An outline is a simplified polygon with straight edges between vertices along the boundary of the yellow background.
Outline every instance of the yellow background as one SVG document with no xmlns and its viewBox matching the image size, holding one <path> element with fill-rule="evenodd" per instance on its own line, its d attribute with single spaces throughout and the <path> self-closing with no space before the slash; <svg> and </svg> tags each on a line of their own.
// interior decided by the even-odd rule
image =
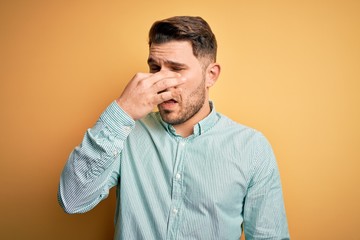
<svg viewBox="0 0 360 240">
<path fill-rule="evenodd" d="M 60 172 L 70 152 L 81 140 L 86 129 L 91 127 L 105 107 L 120 94 L 128 80 L 138 71 L 147 71 L 147 32 L 153 21 L 175 15 L 200 15 L 209 22 L 217 36 L 219 47 L 218 61 L 222 64 L 222 73 L 210 96 L 215 101 L 217 110 L 237 121 L 262 131 L 271 142 L 277 157 L 283 184 L 284 196 L 292 239 L 347 239 L 360 239 L 360 176 L 359 172 L 360 162 L 360 1 L 322 1 L 318 0 L 300 1 L 273 0 L 225 1 L 186 0 L 178 1 L 38 1 L 2 0 L 0 4 L 0 131 L 1 239 L 111 239 L 113 234 L 114 193 L 91 212 L 81 215 L 66 215 L 58 205 L 56 195 Z"/>
</svg>

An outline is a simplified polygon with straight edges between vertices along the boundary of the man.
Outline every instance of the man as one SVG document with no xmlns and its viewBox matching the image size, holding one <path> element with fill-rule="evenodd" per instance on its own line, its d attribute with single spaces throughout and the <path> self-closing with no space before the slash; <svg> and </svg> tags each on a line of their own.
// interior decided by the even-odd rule
<svg viewBox="0 0 360 240">
<path fill-rule="evenodd" d="M 94 127 L 87 131 L 82 142 L 71 154 L 61 176 L 59 190 L 59 202 L 67 213 L 82 213 L 90 210 L 107 197 L 110 187 L 117 186 L 117 209 L 115 217 L 115 239 L 155 239 L 239 239 L 243 228 L 247 239 L 289 239 L 279 174 L 275 159 L 270 145 L 261 133 L 236 123 L 216 111 L 214 105 L 209 99 L 209 90 L 215 83 L 220 73 L 220 66 L 216 61 L 217 44 L 215 37 L 207 23 L 201 17 L 174 17 L 153 23 L 149 33 L 149 53 L 148 62 L 150 73 L 137 73 L 121 94 L 102 114 Z M 158 106 L 158 112 L 153 112 L 154 106 Z"/>
</svg>

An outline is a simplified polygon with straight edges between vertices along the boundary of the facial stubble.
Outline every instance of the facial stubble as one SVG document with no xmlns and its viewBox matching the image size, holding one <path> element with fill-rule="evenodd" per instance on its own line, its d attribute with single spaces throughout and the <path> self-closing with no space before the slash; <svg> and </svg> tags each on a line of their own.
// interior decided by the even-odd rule
<svg viewBox="0 0 360 240">
<path fill-rule="evenodd" d="M 186 101 L 180 101 L 180 108 L 179 112 L 176 117 L 171 117 L 171 114 L 175 112 L 174 111 L 168 110 L 164 110 L 160 109 L 160 114 L 163 120 L 169 124 L 174 125 L 178 125 L 184 123 L 190 119 L 198 113 L 204 105 L 205 101 L 205 79 L 203 79 L 197 88 L 187 97 L 189 99 L 181 99 Z"/>
</svg>

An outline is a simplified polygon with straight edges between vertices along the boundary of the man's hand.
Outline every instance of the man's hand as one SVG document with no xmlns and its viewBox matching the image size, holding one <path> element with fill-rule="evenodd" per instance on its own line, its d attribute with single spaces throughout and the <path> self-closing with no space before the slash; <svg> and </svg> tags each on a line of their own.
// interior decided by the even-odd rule
<svg viewBox="0 0 360 240">
<path fill-rule="evenodd" d="M 137 120 L 143 117 L 154 109 L 154 107 L 163 102 L 177 97 L 180 95 L 181 89 L 177 87 L 184 83 L 185 79 L 178 73 L 173 72 L 169 71 L 161 71 L 154 74 L 150 73 L 137 73 L 125 88 L 120 97 L 116 101 L 121 108 L 135 120 Z"/>
</svg>

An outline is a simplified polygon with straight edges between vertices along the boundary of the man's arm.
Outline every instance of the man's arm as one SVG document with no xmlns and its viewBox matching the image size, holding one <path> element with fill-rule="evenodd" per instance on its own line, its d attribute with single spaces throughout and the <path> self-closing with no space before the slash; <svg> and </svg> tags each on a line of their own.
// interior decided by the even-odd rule
<svg viewBox="0 0 360 240">
<path fill-rule="evenodd" d="M 108 196 L 109 189 L 117 184 L 120 174 L 120 156 L 126 139 L 135 125 L 135 121 L 143 117 L 154 109 L 156 105 L 162 102 L 176 97 L 181 90 L 179 87 L 186 79 L 177 73 L 169 71 L 161 71 L 155 74 L 149 73 L 140 73 L 136 74 L 126 87 L 119 98 L 110 105 L 104 112 L 94 127 L 88 130 L 85 135 L 81 144 L 71 153 L 67 162 L 61 175 L 58 193 L 58 199 L 60 204 L 67 213 L 80 213 L 88 211 L 94 207 L 102 200 Z"/>
<path fill-rule="evenodd" d="M 288 228 L 279 173 L 275 158 L 272 149 L 270 145 L 263 135 L 259 134 L 256 138 L 256 149 L 254 155 L 254 161 L 253 176 L 251 180 L 245 200 L 244 209 L 244 229 L 246 240 L 260 240 L 265 239 L 270 240 L 286 240 L 290 239 L 289 235 Z"/>
<path fill-rule="evenodd" d="M 67 213 L 80 213 L 88 211 L 98 204 L 101 200 L 105 199 L 108 195 L 110 188 L 117 184 L 119 176 L 120 166 L 120 156 L 126 139 L 135 125 L 134 119 L 130 118 L 114 101 L 103 113 L 93 128 L 89 129 L 86 133 L 81 144 L 74 149 L 70 155 L 61 175 L 58 193 L 59 203 Z"/>
</svg>

